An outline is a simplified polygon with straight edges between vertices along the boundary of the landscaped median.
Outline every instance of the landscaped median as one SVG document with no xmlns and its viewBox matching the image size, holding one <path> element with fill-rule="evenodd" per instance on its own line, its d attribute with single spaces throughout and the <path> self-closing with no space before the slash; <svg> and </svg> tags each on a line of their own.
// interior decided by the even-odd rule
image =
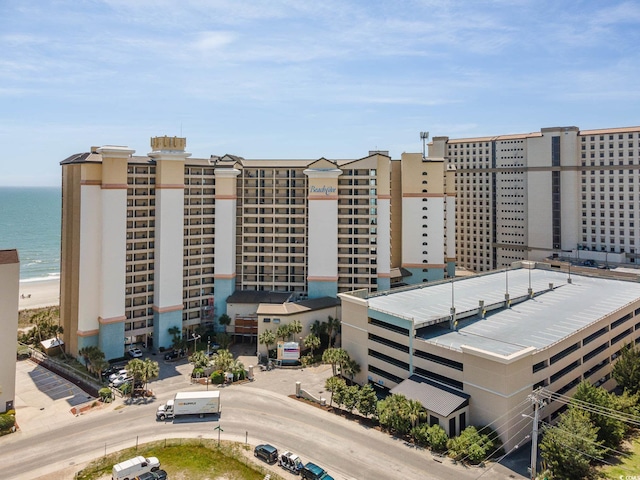
<svg viewBox="0 0 640 480">
<path fill-rule="evenodd" d="M 219 447 L 216 440 L 206 439 L 167 439 L 140 445 L 123 450 L 103 457 L 88 464 L 84 469 L 77 473 L 74 478 L 78 480 L 95 480 L 110 479 L 113 465 L 133 457 L 141 455 L 145 457 L 155 456 L 160 460 L 162 469 L 167 471 L 169 478 L 187 478 L 191 480 L 218 479 L 263 480 L 266 474 L 270 475 L 271 480 L 284 480 L 280 476 L 253 461 L 253 446 L 232 442 L 223 441 Z"/>
</svg>

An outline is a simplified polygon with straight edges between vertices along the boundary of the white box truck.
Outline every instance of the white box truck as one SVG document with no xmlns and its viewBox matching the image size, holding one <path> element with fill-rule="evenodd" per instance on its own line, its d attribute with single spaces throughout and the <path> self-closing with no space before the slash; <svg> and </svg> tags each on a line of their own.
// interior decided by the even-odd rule
<svg viewBox="0 0 640 480">
<path fill-rule="evenodd" d="M 112 469 L 112 480 L 132 480 L 143 473 L 155 471 L 160 468 L 160 463 L 157 457 L 152 457 L 146 458 L 142 456 L 138 456 L 136 457 L 114 465 Z"/>
<path fill-rule="evenodd" d="M 206 414 L 220 414 L 220 391 L 205 391 L 203 392 L 182 392 L 176 393 L 175 397 L 167 402 L 165 405 L 160 405 L 157 410 L 156 414 L 157 420 L 163 420 L 173 418 L 182 415 L 198 415 L 202 418 Z"/>
</svg>

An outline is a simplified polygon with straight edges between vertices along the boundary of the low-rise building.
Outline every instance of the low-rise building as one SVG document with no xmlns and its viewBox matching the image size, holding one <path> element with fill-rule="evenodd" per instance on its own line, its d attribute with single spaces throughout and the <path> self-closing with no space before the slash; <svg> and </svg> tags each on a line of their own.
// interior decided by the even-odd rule
<svg viewBox="0 0 640 480">
<path fill-rule="evenodd" d="M 640 285 L 636 278 L 616 278 L 613 271 L 607 277 L 591 274 L 553 270 L 548 264 L 517 262 L 511 268 L 470 277 L 373 293 L 358 291 L 339 294 L 342 301 L 342 346 L 362 367 L 355 379 L 360 384 L 368 383 L 421 400 L 428 411 L 430 424 L 439 423 L 451 435 L 457 434 L 468 425 L 491 425 L 500 435 L 508 450 L 530 433 L 523 426 L 523 413 L 532 411 L 527 397 L 539 387 L 570 397 L 580 382 L 586 380 L 611 390 L 616 384 L 611 378 L 612 366 L 624 345 L 637 342 L 640 335 Z M 541 410 L 541 419 L 552 422 L 565 407 L 561 402 L 553 401 Z"/>
</svg>

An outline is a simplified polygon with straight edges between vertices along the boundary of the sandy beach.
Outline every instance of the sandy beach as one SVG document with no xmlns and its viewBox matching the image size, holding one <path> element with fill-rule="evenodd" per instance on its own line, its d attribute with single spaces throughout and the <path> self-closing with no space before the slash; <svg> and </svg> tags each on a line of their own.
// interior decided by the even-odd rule
<svg viewBox="0 0 640 480">
<path fill-rule="evenodd" d="M 19 310 L 44 307 L 49 306 L 58 306 L 60 295 L 60 281 L 58 277 L 54 279 L 33 281 L 20 281 L 19 288 L 20 297 L 19 298 Z"/>
</svg>

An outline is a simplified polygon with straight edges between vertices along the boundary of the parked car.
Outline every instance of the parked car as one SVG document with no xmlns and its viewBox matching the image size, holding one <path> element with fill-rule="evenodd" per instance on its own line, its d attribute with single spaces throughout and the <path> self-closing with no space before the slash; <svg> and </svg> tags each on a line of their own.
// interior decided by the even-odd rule
<svg viewBox="0 0 640 480">
<path fill-rule="evenodd" d="M 254 456 L 255 456 L 270 464 L 275 463 L 278 459 L 278 450 L 274 446 L 267 444 L 262 444 L 255 447 L 254 452 Z"/>
<path fill-rule="evenodd" d="M 102 375 L 105 380 L 109 380 L 110 377 L 115 373 L 119 372 L 119 371 L 124 369 L 124 365 L 122 364 L 116 364 L 109 366 L 107 369 L 102 372 Z"/>
<path fill-rule="evenodd" d="M 125 383 L 127 383 L 132 379 L 126 374 L 122 374 L 115 378 L 111 383 L 115 388 L 119 387 Z"/>
<path fill-rule="evenodd" d="M 128 350 L 128 353 L 131 358 L 139 358 L 143 356 L 143 355 L 142 351 L 138 348 L 132 348 Z"/>
<path fill-rule="evenodd" d="M 183 349 L 179 350 L 174 350 L 165 354 L 164 359 L 168 361 L 173 360 L 184 357 L 185 353 Z"/>
<path fill-rule="evenodd" d="M 120 369 L 115 372 L 109 375 L 109 382 L 112 382 L 119 376 L 128 374 L 126 369 Z"/>
<path fill-rule="evenodd" d="M 310 480 L 334 480 L 324 469 L 313 463 L 309 462 L 304 466 L 300 472 L 302 478 Z"/>
<path fill-rule="evenodd" d="M 165 480 L 169 477 L 167 477 L 167 472 L 164 470 L 156 470 L 158 471 L 147 472 L 142 474 L 142 475 L 135 477 L 135 480 Z"/>
<path fill-rule="evenodd" d="M 299 474 L 302 469 L 304 465 L 300 459 L 301 458 L 294 453 L 287 451 L 281 455 L 279 459 L 278 464 L 285 469 L 295 474 Z"/>
</svg>

